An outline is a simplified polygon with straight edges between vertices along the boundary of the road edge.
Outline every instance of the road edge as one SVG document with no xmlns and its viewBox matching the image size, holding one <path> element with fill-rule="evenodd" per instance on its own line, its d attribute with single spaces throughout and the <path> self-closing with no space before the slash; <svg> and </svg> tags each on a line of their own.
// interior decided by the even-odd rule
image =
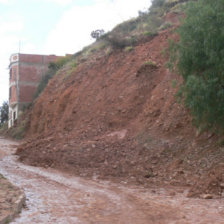
<svg viewBox="0 0 224 224">
<path fill-rule="evenodd" d="M 10 222 L 20 213 L 22 209 L 25 204 L 26 197 L 24 192 L 22 190 L 21 193 L 18 197 L 15 203 L 14 203 L 12 211 L 11 210 L 10 214 L 6 215 L 5 217 L 1 218 L 0 223 L 1 224 L 6 224 Z"/>
</svg>

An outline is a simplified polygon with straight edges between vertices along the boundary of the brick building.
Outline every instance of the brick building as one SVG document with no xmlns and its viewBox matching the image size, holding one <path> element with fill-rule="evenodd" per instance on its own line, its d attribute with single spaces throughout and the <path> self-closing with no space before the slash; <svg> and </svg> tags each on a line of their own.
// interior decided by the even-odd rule
<svg viewBox="0 0 224 224">
<path fill-rule="evenodd" d="M 9 127 L 13 126 L 21 111 L 24 106 L 31 102 L 32 102 L 34 94 L 43 76 L 45 75 L 48 68 L 48 64 L 57 60 L 60 56 L 50 55 L 41 55 L 23 54 L 17 53 L 11 55 L 10 59 L 9 72 L 10 75 L 9 80 L 9 121 L 8 125 Z"/>
</svg>

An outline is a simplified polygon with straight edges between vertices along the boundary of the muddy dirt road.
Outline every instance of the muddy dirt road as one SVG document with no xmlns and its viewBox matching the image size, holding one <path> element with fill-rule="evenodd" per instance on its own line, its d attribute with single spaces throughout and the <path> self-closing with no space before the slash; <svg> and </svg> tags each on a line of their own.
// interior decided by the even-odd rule
<svg viewBox="0 0 224 224">
<path fill-rule="evenodd" d="M 146 189 L 138 187 L 125 186 L 125 184 L 117 184 L 106 181 L 90 180 L 79 178 L 50 169 L 39 168 L 24 165 L 18 162 L 16 156 L 13 155 L 17 143 L 1 138 L 0 139 L 0 173 L 7 177 L 11 182 L 24 189 L 27 198 L 26 202 L 26 206 L 18 218 L 12 223 L 39 223 L 43 224 L 47 223 L 74 224 L 99 224 L 103 223 L 110 224 L 172 224 L 185 224 L 189 223 L 198 224 L 209 224 L 207 223 L 219 224 L 224 223 L 224 199 L 214 200 L 190 199 L 185 197 L 186 192 L 181 193 L 171 194 L 174 189 L 165 190 L 163 189 Z"/>
</svg>

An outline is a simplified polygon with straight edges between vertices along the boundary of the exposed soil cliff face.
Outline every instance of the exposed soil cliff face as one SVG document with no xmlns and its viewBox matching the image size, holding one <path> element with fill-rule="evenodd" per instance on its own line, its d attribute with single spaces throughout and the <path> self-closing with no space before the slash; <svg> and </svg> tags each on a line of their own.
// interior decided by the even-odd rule
<svg viewBox="0 0 224 224">
<path fill-rule="evenodd" d="M 159 126 L 163 130 L 176 129 L 190 120 L 186 115 L 184 108 L 177 104 L 174 95 L 176 90 L 171 87 L 171 80 L 178 78 L 173 74 L 171 74 L 165 66 L 167 59 L 162 56 L 161 52 L 166 49 L 168 45 L 167 41 L 170 34 L 167 31 L 162 33 L 151 41 L 139 45 L 133 50 L 129 52 L 117 51 L 108 56 L 102 56 L 98 55 L 79 65 L 74 73 L 67 75 L 66 69 L 59 74 L 51 81 L 46 90 L 38 100 L 33 109 L 30 128 L 28 133 L 29 135 L 40 134 L 48 134 L 52 132 L 64 132 L 85 138 L 83 130 L 88 133 L 88 137 L 98 135 L 110 131 L 118 130 L 130 127 L 137 123 L 141 123 L 140 129 L 142 129 L 142 125 L 148 127 L 148 125 L 155 127 Z M 179 130 L 187 131 L 184 128 Z"/>
<path fill-rule="evenodd" d="M 69 171 L 85 176 L 99 176 L 103 178 L 120 177 L 130 182 L 139 183 L 149 185 L 153 183 L 160 184 L 169 184 L 193 186 L 202 178 L 203 188 L 192 189 L 191 195 L 199 195 L 203 193 L 213 193 L 220 196 L 223 190 L 221 186 L 224 181 L 222 174 L 223 167 L 218 168 L 221 173 L 212 175 L 212 171 L 216 170 L 212 164 L 221 161 L 223 153 L 215 147 L 213 141 L 208 139 L 215 137 L 205 135 L 199 137 L 195 135 L 196 131 L 191 124 L 191 118 L 187 110 L 176 102 L 175 94 L 177 89 L 172 87 L 171 81 L 175 79 L 180 83 L 180 77 L 170 72 L 165 66 L 167 58 L 161 55 L 168 46 L 168 39 L 176 37 L 170 29 L 163 31 L 151 40 L 141 43 L 131 51 L 118 50 L 109 55 L 104 55 L 99 52 L 87 60 L 79 64 L 75 71 L 70 74 L 68 72 L 70 68 L 65 68 L 51 80 L 46 89 L 36 102 L 32 111 L 30 125 L 27 135 L 27 141 L 16 150 L 22 161 L 34 165 L 50 166 Z M 208 174 L 213 177 L 209 179 L 206 178 Z M 213 178 L 217 184 L 212 184 Z"/>
</svg>

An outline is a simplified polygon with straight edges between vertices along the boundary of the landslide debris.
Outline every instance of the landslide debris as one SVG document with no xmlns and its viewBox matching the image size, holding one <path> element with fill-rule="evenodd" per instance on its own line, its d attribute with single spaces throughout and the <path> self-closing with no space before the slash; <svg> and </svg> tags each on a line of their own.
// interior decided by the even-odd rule
<svg viewBox="0 0 224 224">
<path fill-rule="evenodd" d="M 178 103 L 175 96 L 178 86 L 181 82 L 181 78 L 167 69 L 166 64 L 168 57 L 165 53 L 168 46 L 169 39 L 177 39 L 174 30 L 178 23 L 180 14 L 170 13 L 162 18 L 167 22 L 172 21 L 172 26 L 161 30 L 155 35 L 145 38 L 128 48 L 116 48 L 111 51 L 103 50 L 96 50 L 87 57 L 82 55 L 75 59 L 75 65 L 71 63 L 61 69 L 51 80 L 44 91 L 35 102 L 31 112 L 29 125 L 25 142 L 19 146 L 17 153 L 21 161 L 36 166 L 52 167 L 76 174 L 81 176 L 107 178 L 148 186 L 155 185 L 178 185 L 191 187 L 189 196 L 199 196 L 211 193 L 214 197 L 223 196 L 223 185 L 224 181 L 222 161 L 224 157 L 224 151 L 221 145 L 216 145 L 217 137 L 208 133 L 199 134 L 191 124 L 191 117 L 187 109 Z"/>
</svg>

